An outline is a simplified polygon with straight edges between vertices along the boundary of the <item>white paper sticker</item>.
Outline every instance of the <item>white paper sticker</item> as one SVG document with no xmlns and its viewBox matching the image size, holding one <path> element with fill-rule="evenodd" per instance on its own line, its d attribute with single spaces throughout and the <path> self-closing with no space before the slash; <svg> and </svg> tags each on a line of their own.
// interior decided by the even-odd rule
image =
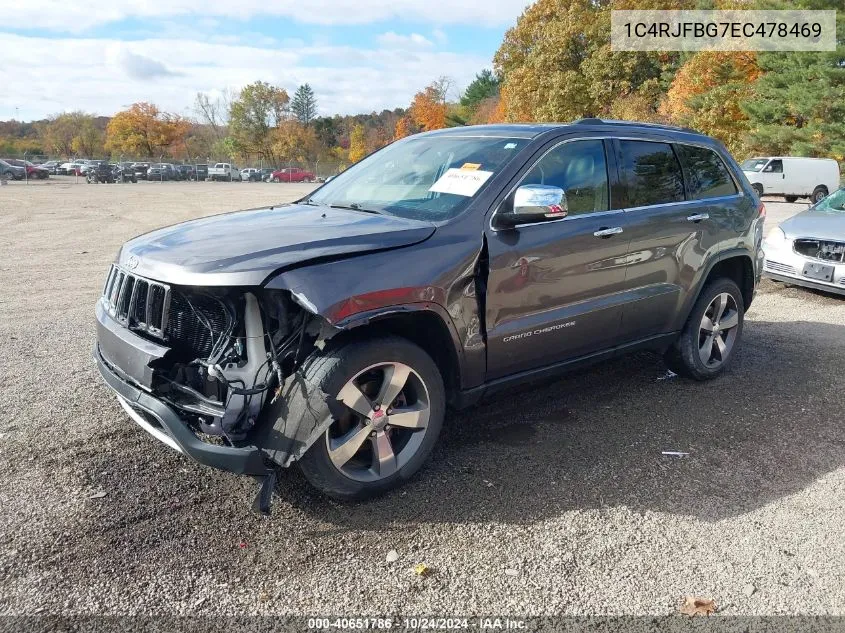
<svg viewBox="0 0 845 633">
<path fill-rule="evenodd" d="M 489 171 L 450 168 L 432 186 L 428 191 L 433 192 L 454 194 L 469 197 L 473 196 L 493 173 Z"/>
</svg>

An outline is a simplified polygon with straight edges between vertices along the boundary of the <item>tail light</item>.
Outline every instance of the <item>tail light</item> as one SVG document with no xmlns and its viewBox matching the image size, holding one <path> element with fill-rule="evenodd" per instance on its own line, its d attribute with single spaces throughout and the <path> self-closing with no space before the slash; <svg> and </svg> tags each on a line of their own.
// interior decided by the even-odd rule
<svg viewBox="0 0 845 633">
<path fill-rule="evenodd" d="M 766 216 L 766 208 L 763 202 L 761 201 L 760 201 L 757 208 L 759 218 L 765 218 Z"/>
</svg>

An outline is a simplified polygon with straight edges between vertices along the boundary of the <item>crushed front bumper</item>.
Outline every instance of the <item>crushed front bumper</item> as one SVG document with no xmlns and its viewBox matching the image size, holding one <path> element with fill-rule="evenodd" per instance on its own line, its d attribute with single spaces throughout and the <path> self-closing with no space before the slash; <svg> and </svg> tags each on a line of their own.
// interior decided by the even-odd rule
<svg viewBox="0 0 845 633">
<path fill-rule="evenodd" d="M 167 352 L 167 348 L 151 343 L 116 323 L 99 303 L 96 312 L 97 317 L 98 339 L 94 349 L 94 359 L 105 382 L 116 394 L 121 405 L 136 423 L 165 444 L 202 464 L 235 473 L 259 476 L 267 474 L 269 466 L 265 465 L 262 451 L 256 446 L 233 447 L 208 443 L 200 439 L 173 408 L 142 387 L 149 387 L 152 373 L 150 363 L 161 357 Z"/>
</svg>

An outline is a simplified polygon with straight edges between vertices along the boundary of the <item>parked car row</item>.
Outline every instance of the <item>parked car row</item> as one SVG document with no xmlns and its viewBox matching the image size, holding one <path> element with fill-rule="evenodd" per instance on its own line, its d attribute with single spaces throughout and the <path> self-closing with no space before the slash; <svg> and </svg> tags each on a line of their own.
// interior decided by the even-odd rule
<svg viewBox="0 0 845 633">
<path fill-rule="evenodd" d="M 0 167 L 0 176 L 4 175 L 8 178 L 19 180 L 27 178 L 32 179 L 45 179 L 49 177 L 50 173 L 48 170 L 36 165 L 29 161 L 18 159 L 5 158 L 0 161 L 4 164 Z"/>
<path fill-rule="evenodd" d="M 90 172 L 99 170 L 101 165 L 120 165 L 132 173 L 131 180 L 186 181 L 206 180 L 217 181 L 270 182 L 276 183 L 287 182 L 303 183 L 320 182 L 324 180 L 311 171 L 297 167 L 288 167 L 280 169 L 255 167 L 239 169 L 231 163 L 217 163 L 212 166 L 205 164 L 186 164 L 142 162 L 127 162 L 113 163 L 103 160 L 79 159 L 64 162 L 53 160 L 36 165 L 28 161 L 13 159 L 4 159 L 8 165 L 1 168 L 0 173 L 16 179 L 25 177 L 42 179 L 54 175 L 87 176 Z M 93 180 L 99 182 L 99 176 Z"/>
</svg>

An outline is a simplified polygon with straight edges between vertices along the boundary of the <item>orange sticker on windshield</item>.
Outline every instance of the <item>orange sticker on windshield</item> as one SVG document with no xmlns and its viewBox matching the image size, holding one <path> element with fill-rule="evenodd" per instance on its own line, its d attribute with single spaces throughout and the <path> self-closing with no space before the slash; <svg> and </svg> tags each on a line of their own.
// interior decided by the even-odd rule
<svg viewBox="0 0 845 633">
<path fill-rule="evenodd" d="M 479 170 L 481 166 L 481 164 L 471 163 L 464 163 L 460 169 L 465 170 Z"/>
</svg>

